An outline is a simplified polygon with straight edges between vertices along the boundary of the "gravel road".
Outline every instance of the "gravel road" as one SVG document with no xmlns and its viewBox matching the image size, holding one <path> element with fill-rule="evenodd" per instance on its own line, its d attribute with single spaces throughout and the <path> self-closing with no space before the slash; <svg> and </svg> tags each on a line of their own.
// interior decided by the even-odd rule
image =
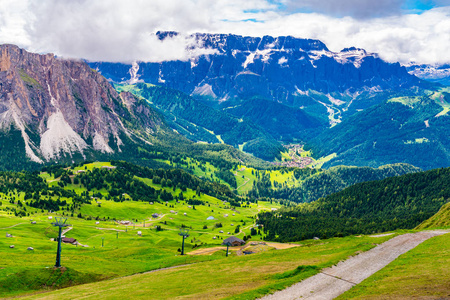
<svg viewBox="0 0 450 300">
<path fill-rule="evenodd" d="M 278 299 L 333 299 L 351 288 L 376 272 L 383 268 L 402 254 L 414 248 L 424 241 L 432 237 L 450 232 L 447 230 L 436 230 L 432 231 L 426 231 L 410 234 L 406 234 L 395 237 L 376 247 L 368 251 L 352 257 L 330 268 L 323 270 L 318 274 L 300 282 L 286 289 L 261 298 L 265 300 Z"/>
</svg>

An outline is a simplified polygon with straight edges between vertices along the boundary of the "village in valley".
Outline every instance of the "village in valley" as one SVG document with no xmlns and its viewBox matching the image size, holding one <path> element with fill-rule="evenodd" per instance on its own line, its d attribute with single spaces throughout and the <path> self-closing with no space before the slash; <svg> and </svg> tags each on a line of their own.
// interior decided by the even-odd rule
<svg viewBox="0 0 450 300">
<path fill-rule="evenodd" d="M 276 165 L 287 167 L 296 167 L 301 168 L 312 167 L 314 163 L 314 159 L 309 156 L 309 152 L 303 149 L 304 146 L 300 144 L 290 144 L 283 146 L 288 150 L 287 154 L 283 155 L 283 160 L 280 162 L 274 162 L 275 166 Z"/>
</svg>

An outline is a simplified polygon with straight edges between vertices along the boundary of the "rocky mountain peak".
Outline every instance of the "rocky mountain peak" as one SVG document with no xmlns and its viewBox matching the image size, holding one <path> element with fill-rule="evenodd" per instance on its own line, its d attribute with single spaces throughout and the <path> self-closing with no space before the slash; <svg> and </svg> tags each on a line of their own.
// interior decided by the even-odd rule
<svg viewBox="0 0 450 300">
<path fill-rule="evenodd" d="M 121 136 L 129 136 L 130 132 L 123 124 L 122 120 L 130 116 L 130 111 L 126 104 L 106 79 L 83 62 L 78 60 L 68 60 L 57 58 L 51 54 L 42 55 L 30 53 L 13 45 L 0 45 L 0 135 L 13 130 L 18 130 L 25 145 L 26 154 L 31 160 L 39 163 L 59 158 L 63 156 L 86 155 L 86 152 L 95 151 L 106 153 L 120 152 L 122 143 Z"/>
<path fill-rule="evenodd" d="M 268 36 L 258 37 L 244 36 L 229 34 L 209 34 L 197 33 L 192 36 L 204 46 L 202 47 L 215 49 L 219 51 L 219 53 L 228 53 L 232 51 L 259 51 L 267 49 L 288 51 L 292 51 L 302 49 L 306 51 L 314 50 L 319 51 L 323 50 L 328 51 L 328 50 L 324 43 L 318 40 L 308 39 L 301 39 L 290 36 L 282 36 L 276 37 Z"/>
<path fill-rule="evenodd" d="M 232 99 L 246 99 L 257 96 L 291 105 L 297 102 L 299 94 L 304 94 L 311 90 L 347 101 L 349 95 L 359 95 L 365 92 L 376 92 L 394 89 L 408 89 L 422 84 L 418 78 L 409 74 L 404 67 L 383 61 L 377 55 L 355 47 L 347 48 L 339 52 L 330 51 L 322 41 L 284 36 L 274 37 L 270 36 L 256 37 L 227 34 L 207 34 L 197 33 L 186 38 L 195 39 L 188 47 L 200 47 L 211 50 L 186 61 L 140 62 L 132 66 L 113 63 L 89 63 L 110 80 L 117 82 L 130 80 L 130 74 L 142 81 L 175 89 L 194 96 L 205 96 L 220 103 Z M 163 39 L 180 35 L 175 32 L 159 32 L 159 37 Z"/>
</svg>

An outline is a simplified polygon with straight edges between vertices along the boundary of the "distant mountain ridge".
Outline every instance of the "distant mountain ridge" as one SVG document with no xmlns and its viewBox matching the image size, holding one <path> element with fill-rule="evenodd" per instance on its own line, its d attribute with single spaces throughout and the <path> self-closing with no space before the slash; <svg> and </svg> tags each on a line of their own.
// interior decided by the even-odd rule
<svg viewBox="0 0 450 300">
<path fill-rule="evenodd" d="M 396 89 L 400 87 L 404 89 L 427 84 L 416 77 L 411 75 L 398 63 L 392 64 L 385 62 L 376 55 L 357 48 L 348 48 L 336 53 L 329 50 L 323 42 L 316 40 L 295 38 L 291 36 L 270 37 L 272 36 L 252 37 L 227 34 L 204 34 L 198 33 L 191 36 L 202 47 L 214 50 L 213 54 L 199 56 L 186 61 L 167 61 L 159 63 L 137 62 L 134 66 L 114 63 L 90 62 L 91 67 L 98 70 L 107 78 L 115 82 L 130 81 L 132 73 L 138 79 L 148 83 L 162 85 L 194 95 L 209 96 L 223 102 L 236 97 L 243 98 L 258 96 L 290 105 L 294 104 L 296 96 L 303 95 L 311 90 L 327 94 L 339 93 L 351 95 L 358 92 L 376 90 Z M 170 38 L 177 33 L 157 32 L 158 37 L 162 40 Z M 130 72 L 131 68 L 138 66 L 137 72 Z"/>
<path fill-rule="evenodd" d="M 270 100 L 297 109 L 301 109 L 310 116 L 321 120 L 331 126 L 338 124 L 344 119 L 360 110 L 383 102 L 393 94 L 400 96 L 422 94 L 424 89 L 432 88 L 436 85 L 420 79 L 408 73 L 406 68 L 397 63 L 388 63 L 379 58 L 377 54 L 369 53 L 362 49 L 351 47 L 338 52 L 332 52 L 319 40 L 297 38 L 290 36 L 270 37 L 272 36 L 254 37 L 229 34 L 208 34 L 196 33 L 187 37 L 195 42 L 190 43 L 188 52 L 204 54 L 183 60 L 156 62 L 136 62 L 129 64 L 102 62 L 89 62 L 89 65 L 110 80 L 117 83 L 130 83 L 143 82 L 166 87 L 180 91 L 196 98 L 215 108 L 226 109 L 234 108 L 245 103 L 246 108 L 250 108 L 246 101 L 254 98 Z M 302 134 L 294 136 L 277 131 L 274 137 L 283 136 L 283 140 L 289 142 L 293 139 L 304 140 L 308 137 Z M 157 32 L 159 39 L 163 41 L 179 34 L 175 32 Z M 199 48 L 209 51 L 194 51 Z M 237 117 L 243 116 L 237 110 Z M 280 115 L 272 115 L 276 120 Z M 260 124 L 260 120 L 251 120 Z"/>
<path fill-rule="evenodd" d="M 413 64 L 406 66 L 409 73 L 418 77 L 425 80 L 442 84 L 443 85 L 450 86 L 450 64 L 434 65 L 420 64 L 422 65 Z"/>
<path fill-rule="evenodd" d="M 234 35 L 195 34 L 189 37 L 197 41 L 191 47 L 203 47 L 210 50 L 187 61 L 169 61 L 158 63 L 144 63 L 136 62 L 131 65 L 94 62 L 89 63 L 97 72 L 81 61 L 59 59 L 50 54 L 44 55 L 33 54 L 12 45 L 1 45 L 0 77 L 0 161 L 22 152 L 17 149 L 25 149 L 21 162 L 27 158 L 36 163 L 65 159 L 97 157 L 101 155 L 121 155 L 123 146 L 134 144 L 135 155 L 142 156 L 138 143 L 148 145 L 159 144 L 168 137 L 165 146 L 172 146 L 174 140 L 191 145 L 180 133 L 192 141 L 212 143 L 223 142 L 266 160 L 281 159 L 281 142 L 306 144 L 315 157 L 337 153 L 336 157 L 324 165 L 329 167 L 340 164 L 377 167 L 389 163 L 406 162 L 426 169 L 449 165 L 449 150 L 445 129 L 448 117 L 448 91 L 407 73 L 406 68 L 385 62 L 376 55 L 357 48 L 347 48 L 338 53 L 332 52 L 320 41 L 285 37 L 246 37 Z M 132 88 L 119 94 L 102 75 L 108 76 L 109 80 L 135 83 Z M 162 41 L 178 33 L 160 31 L 158 35 Z M 430 151 L 433 155 L 432 163 L 422 159 Z M 401 116 L 396 116 L 392 108 L 399 109 Z"/>
</svg>

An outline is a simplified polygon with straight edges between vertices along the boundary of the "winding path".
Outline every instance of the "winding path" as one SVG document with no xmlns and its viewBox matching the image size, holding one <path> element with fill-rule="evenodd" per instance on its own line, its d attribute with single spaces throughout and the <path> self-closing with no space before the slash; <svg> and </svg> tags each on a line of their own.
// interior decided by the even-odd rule
<svg viewBox="0 0 450 300">
<path fill-rule="evenodd" d="M 308 278 L 286 289 L 261 298 L 265 300 L 278 299 L 332 299 L 340 295 L 370 276 L 383 268 L 402 254 L 407 252 L 426 240 L 432 237 L 448 233 L 450 233 L 450 230 L 433 230 L 401 235 L 393 238 L 378 246 L 368 251 L 352 257 L 330 268 L 324 269 L 318 274 Z"/>
<path fill-rule="evenodd" d="M 235 188 L 237 189 L 235 189 L 236 191 L 240 188 L 247 184 L 250 180 L 249 178 L 244 176 L 245 180 L 242 184 Z M 242 168 L 238 170 L 236 170 L 236 173 L 235 171 L 234 176 L 238 177 L 239 175 L 238 176 L 238 171 L 241 172 L 245 170 L 245 167 Z"/>
<path fill-rule="evenodd" d="M 20 223 L 7 227 L 0 228 L 0 230 L 3 229 L 7 229 L 15 227 L 22 224 L 27 224 L 25 223 Z"/>
</svg>

